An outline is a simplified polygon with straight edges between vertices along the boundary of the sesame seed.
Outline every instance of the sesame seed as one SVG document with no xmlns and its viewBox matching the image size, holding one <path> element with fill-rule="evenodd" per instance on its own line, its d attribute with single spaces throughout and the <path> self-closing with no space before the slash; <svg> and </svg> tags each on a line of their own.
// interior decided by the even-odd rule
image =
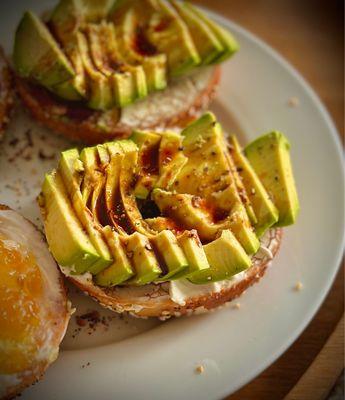
<svg viewBox="0 0 345 400">
<path fill-rule="evenodd" d="M 239 303 L 235 303 L 233 306 L 234 309 L 240 309 L 241 308 L 241 304 Z"/>
</svg>

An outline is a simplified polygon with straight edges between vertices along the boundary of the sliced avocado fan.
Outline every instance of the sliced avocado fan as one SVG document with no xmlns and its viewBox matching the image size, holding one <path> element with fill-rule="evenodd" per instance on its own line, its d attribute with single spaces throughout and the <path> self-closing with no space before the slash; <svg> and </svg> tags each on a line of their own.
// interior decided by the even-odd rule
<svg viewBox="0 0 345 400">
<path fill-rule="evenodd" d="M 122 108 L 148 96 L 151 92 L 165 89 L 173 79 L 188 75 L 198 68 L 221 62 L 232 55 L 239 47 L 231 34 L 200 11 L 189 4 L 175 1 L 155 0 L 60 0 L 52 12 L 48 21 L 44 22 L 33 13 L 27 11 L 23 16 L 16 31 L 13 55 L 14 65 L 18 75 L 47 89 L 63 100 L 78 102 L 91 109 L 104 111 L 114 108 Z"/>
<path fill-rule="evenodd" d="M 213 114 L 207 113 L 182 131 L 182 135 L 172 132 L 134 132 L 130 138 L 85 148 L 80 153 L 76 148 L 62 152 L 57 170 L 46 176 L 39 199 L 50 249 L 59 264 L 71 268 L 71 274 L 83 274 L 89 271 L 96 285 L 107 287 L 118 285 L 143 285 L 186 278 L 196 285 L 228 279 L 250 267 L 252 254 L 256 253 L 260 245 L 259 238 L 272 226 L 284 226 L 295 222 L 299 208 L 297 193 L 293 177 L 288 142 L 283 134 L 275 132 L 264 135 L 247 146 L 244 153 L 234 135 L 227 140 Z M 149 182 L 144 191 L 144 182 Z"/>
</svg>

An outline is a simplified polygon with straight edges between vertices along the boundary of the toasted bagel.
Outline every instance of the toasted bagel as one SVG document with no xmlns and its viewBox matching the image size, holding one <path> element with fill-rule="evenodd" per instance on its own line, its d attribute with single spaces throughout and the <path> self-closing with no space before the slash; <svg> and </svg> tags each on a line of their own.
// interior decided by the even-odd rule
<svg viewBox="0 0 345 400">
<path fill-rule="evenodd" d="M 157 130 L 170 128 L 183 127 L 196 118 L 207 109 L 215 94 L 220 78 L 220 66 L 201 68 L 190 75 L 171 82 L 165 90 L 153 93 L 146 98 L 120 110 L 116 109 L 104 112 L 94 111 L 82 105 L 76 105 L 59 99 L 46 90 L 31 84 L 16 76 L 16 84 L 17 90 L 24 104 L 30 111 L 34 118 L 44 125 L 72 140 L 81 141 L 88 144 L 97 144 L 116 139 L 128 137 L 133 129 L 153 129 Z"/>
<path fill-rule="evenodd" d="M 0 142 L 3 137 L 5 130 L 10 120 L 10 114 L 12 110 L 14 102 L 13 89 L 13 76 L 11 71 L 7 60 L 5 56 L 2 48 L 0 46 Z"/>
<path fill-rule="evenodd" d="M 282 235 L 282 229 L 270 229 L 260 241 L 264 250 L 259 251 L 253 258 L 253 262 L 251 267 L 239 275 L 228 281 L 224 281 L 218 286 L 218 290 L 214 290 L 206 291 L 202 294 L 192 294 L 183 301 L 176 302 L 172 295 L 171 290 L 170 283 L 166 282 L 157 284 L 149 284 L 141 287 L 127 286 L 108 288 L 102 288 L 94 284 L 90 274 L 85 274 L 81 276 L 70 275 L 68 268 L 61 268 L 63 273 L 77 286 L 84 292 L 92 297 L 103 306 L 117 312 L 128 312 L 134 316 L 143 318 L 152 317 L 157 317 L 163 320 L 175 316 L 192 315 L 190 314 L 205 312 L 225 304 L 240 296 L 244 291 L 260 279 L 264 274 L 272 259 L 277 253 L 280 246 Z M 192 285 L 195 287 L 205 287 L 205 285 Z"/>
</svg>

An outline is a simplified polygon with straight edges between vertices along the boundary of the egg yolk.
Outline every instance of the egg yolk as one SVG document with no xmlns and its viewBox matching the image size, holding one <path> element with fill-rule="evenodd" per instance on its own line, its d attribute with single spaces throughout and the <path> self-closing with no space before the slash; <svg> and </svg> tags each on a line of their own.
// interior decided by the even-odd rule
<svg viewBox="0 0 345 400">
<path fill-rule="evenodd" d="M 42 317 L 40 314 L 42 305 L 43 283 L 40 269 L 33 254 L 25 248 L 14 241 L 0 234 L 0 374 L 9 374 L 23 371 L 29 367 L 35 359 L 41 345 L 40 336 L 40 332 L 42 328 L 40 324 Z"/>
</svg>

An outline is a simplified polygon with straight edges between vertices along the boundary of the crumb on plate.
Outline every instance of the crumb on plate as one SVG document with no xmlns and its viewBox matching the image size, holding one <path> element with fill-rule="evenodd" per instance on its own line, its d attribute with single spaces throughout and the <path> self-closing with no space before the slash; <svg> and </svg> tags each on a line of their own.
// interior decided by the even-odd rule
<svg viewBox="0 0 345 400">
<path fill-rule="evenodd" d="M 202 374 L 205 370 L 204 366 L 203 365 L 199 365 L 195 368 L 195 372 L 198 374 Z"/>
<path fill-rule="evenodd" d="M 294 108 L 299 106 L 300 102 L 298 98 L 299 97 L 293 96 L 289 98 L 287 103 L 289 107 L 290 107 Z"/>
</svg>

